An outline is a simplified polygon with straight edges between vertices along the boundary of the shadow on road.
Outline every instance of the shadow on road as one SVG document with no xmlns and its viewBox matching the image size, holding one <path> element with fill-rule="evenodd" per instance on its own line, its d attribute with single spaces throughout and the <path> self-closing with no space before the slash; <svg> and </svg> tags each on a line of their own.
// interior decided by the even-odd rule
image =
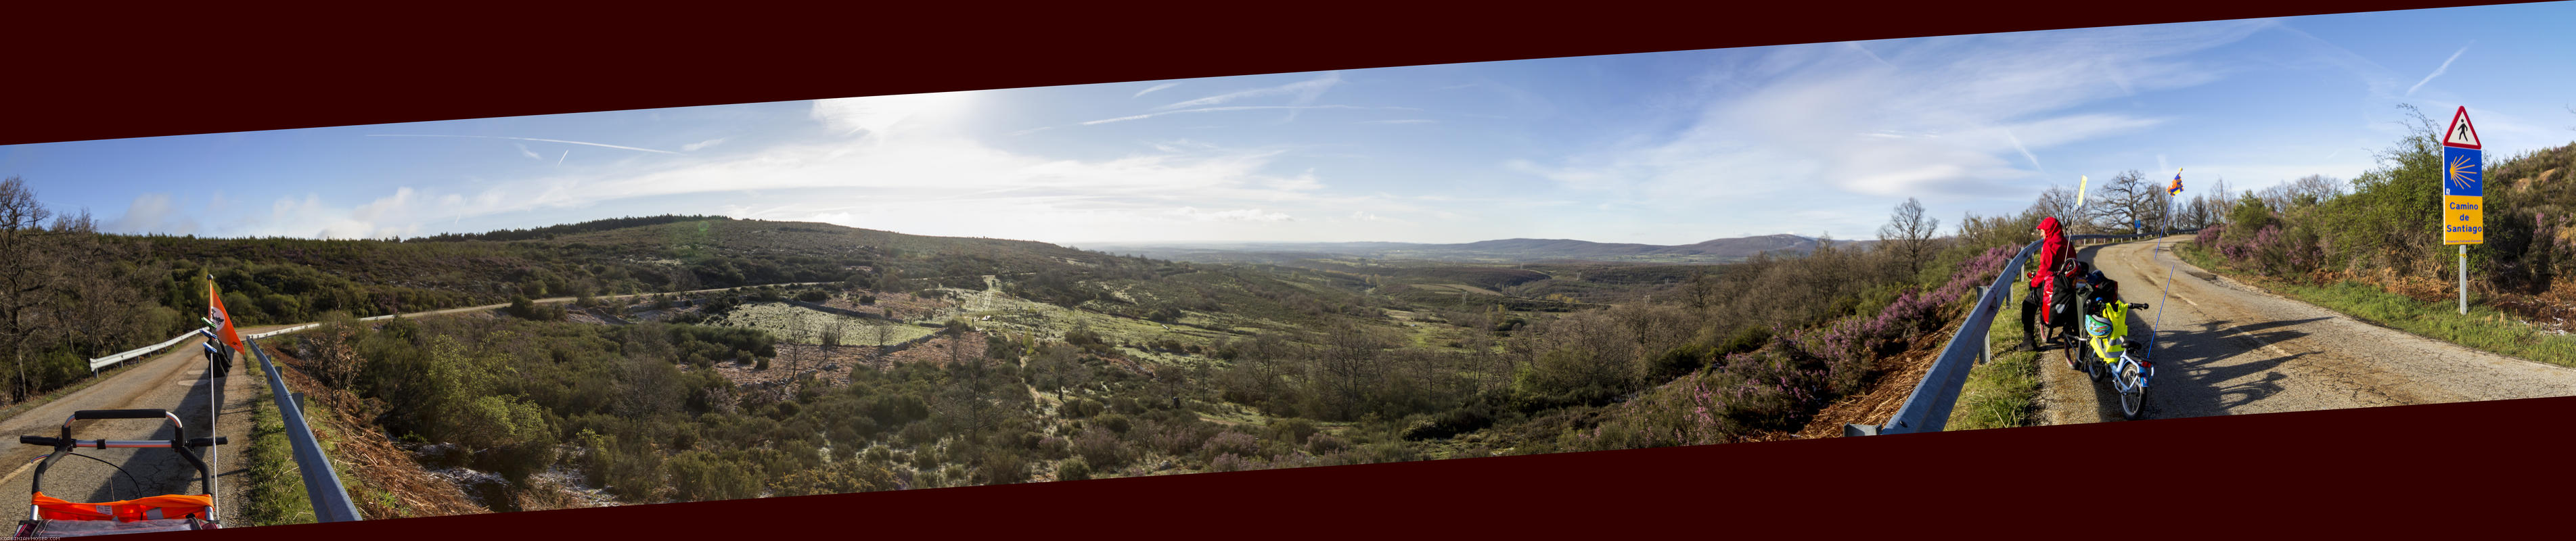
<svg viewBox="0 0 2576 541">
<path fill-rule="evenodd" d="M 2228 411 L 2283 392 L 2285 376 L 2271 370 L 2289 361 L 2308 354 L 2301 353 L 2249 361 L 2240 360 L 2263 344 L 2277 343 L 2309 335 L 2305 332 L 2281 328 L 2330 319 L 2321 317 L 2302 320 L 2269 321 L 2239 325 L 2227 320 L 2208 321 L 2183 329 L 2160 329 L 2154 332 L 2157 345 L 2152 357 L 2156 368 L 2142 418 L 2165 418 L 2225 415 Z M 2098 421 L 2120 420 L 2119 396 L 2106 379 L 2088 385 L 2096 400 Z M 2132 312 L 2132 331 L 2150 328 L 2143 313 Z M 2248 382 L 2241 379 L 2260 373 L 2261 378 Z M 2065 369 L 2063 361 L 2052 364 L 2053 369 Z"/>
<path fill-rule="evenodd" d="M 76 501 L 106 502 L 162 494 L 197 494 L 206 487 L 198 486 L 197 470 L 173 450 L 160 448 L 141 449 L 90 449 L 77 452 L 113 464 L 114 468 L 96 461 L 72 457 L 60 461 L 46 474 L 44 492 Z M 209 416 L 215 401 L 211 390 L 219 388 L 222 381 L 207 377 L 202 359 L 193 361 L 200 363 L 189 371 L 197 373 L 180 403 L 170 411 L 178 415 L 190 438 L 209 436 L 213 425 Z M 83 439 L 139 439 L 168 440 L 177 436 L 166 420 L 90 420 L 73 425 L 73 437 Z M 236 362 L 228 378 L 243 377 L 241 363 Z M 238 444 L 246 440 L 243 434 L 225 434 Z M 222 415 L 246 415 L 248 411 L 224 411 Z M 227 518 L 235 510 L 219 509 Z M 232 452 L 218 458 L 232 459 Z"/>
</svg>

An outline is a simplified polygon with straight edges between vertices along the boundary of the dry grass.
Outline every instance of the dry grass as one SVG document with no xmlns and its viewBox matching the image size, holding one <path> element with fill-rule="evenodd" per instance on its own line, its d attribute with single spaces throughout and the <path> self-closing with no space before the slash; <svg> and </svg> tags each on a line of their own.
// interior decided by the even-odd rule
<svg viewBox="0 0 2576 541">
<path fill-rule="evenodd" d="M 1874 369 L 1882 374 L 1865 392 L 1845 398 L 1823 409 L 1807 424 L 1795 433 L 1779 439 L 1807 439 L 1841 437 L 1845 424 L 1880 424 L 1888 421 L 1927 374 L 1951 333 L 1928 333 L 1915 338 L 1904 352 L 1879 359 Z"/>
<path fill-rule="evenodd" d="M 474 503 L 461 488 L 423 469 L 409 452 L 399 447 L 378 428 L 364 421 L 364 401 L 344 390 L 328 388 L 304 373 L 303 361 L 272 347 L 272 359 L 280 365 L 281 376 L 290 388 L 306 392 L 308 421 L 327 426 L 329 432 L 336 434 L 329 453 L 343 478 L 361 482 L 361 486 L 346 487 L 361 516 L 372 519 L 487 513 L 491 510 Z M 382 493 L 370 495 L 369 488 Z"/>
</svg>

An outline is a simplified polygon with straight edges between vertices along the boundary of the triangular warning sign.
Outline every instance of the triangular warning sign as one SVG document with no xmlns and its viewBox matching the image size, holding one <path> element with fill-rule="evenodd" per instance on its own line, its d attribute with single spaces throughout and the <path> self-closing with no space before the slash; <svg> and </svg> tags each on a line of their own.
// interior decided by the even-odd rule
<svg viewBox="0 0 2576 541">
<path fill-rule="evenodd" d="M 2445 133 L 2442 144 L 2446 146 L 2474 149 L 2480 149 L 2481 145 L 2469 118 L 2466 113 L 2465 106 L 2461 106 Z"/>
</svg>

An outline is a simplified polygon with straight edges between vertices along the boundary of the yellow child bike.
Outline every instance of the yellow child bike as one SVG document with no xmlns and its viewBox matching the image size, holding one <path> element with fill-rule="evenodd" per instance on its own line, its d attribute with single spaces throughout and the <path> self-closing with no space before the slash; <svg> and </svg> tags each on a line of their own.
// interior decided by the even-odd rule
<svg viewBox="0 0 2576 541">
<path fill-rule="evenodd" d="M 2131 338 L 2127 322 L 2130 309 L 2149 309 L 2148 304 L 2133 304 L 2117 300 L 2097 301 L 2087 300 L 2083 325 L 2085 336 L 2079 343 L 2074 358 L 2091 358 L 2094 362 L 2083 363 L 2088 376 L 2097 383 L 2107 381 L 2112 389 L 2118 393 L 2124 420 L 2135 420 L 2141 418 L 2154 368 L 2151 358 L 2154 350 L 2153 329 L 2148 329 L 2149 340 L 2138 341 Z"/>
</svg>

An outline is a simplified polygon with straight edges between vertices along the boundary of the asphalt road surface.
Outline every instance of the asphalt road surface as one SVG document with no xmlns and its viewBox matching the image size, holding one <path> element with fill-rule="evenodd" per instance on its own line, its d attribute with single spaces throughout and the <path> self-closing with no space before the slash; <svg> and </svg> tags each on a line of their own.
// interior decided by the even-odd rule
<svg viewBox="0 0 2576 541">
<path fill-rule="evenodd" d="M 81 390 L 0 421 L 0 511 L 23 518 L 27 508 L 18 499 L 31 492 L 36 460 L 51 449 L 16 443 L 17 435 L 56 436 L 72 411 L 104 409 L 165 409 L 177 414 L 192 438 L 210 435 L 205 431 L 216 395 L 210 391 L 221 382 L 223 406 L 213 434 L 228 437 L 231 442 L 210 453 L 216 473 L 217 518 L 229 524 L 242 508 L 243 475 L 249 436 L 251 407 L 267 385 L 256 359 L 246 352 L 236 360 L 227 378 L 207 378 L 200 337 L 182 343 Z M 104 502 L 161 494 L 200 493 L 195 470 L 170 449 L 80 449 L 77 454 L 99 458 L 107 463 L 66 456 L 45 473 L 43 487 L 48 495 L 73 501 Z M 166 420 L 83 420 L 72 425 L 74 439 L 170 439 L 171 431 Z M 493 310 L 508 306 L 500 304 L 402 314 L 406 318 Z M 236 329 L 244 336 L 286 328 L 291 324 Z M 540 303 L 571 302 L 571 297 L 536 300 Z M 293 338 L 289 335 L 269 339 L 278 346 Z M 607 299 L 649 296 L 645 294 L 601 297 Z M 712 292 L 718 288 L 683 293 Z"/>
<path fill-rule="evenodd" d="M 2169 252 L 2169 243 L 2190 241 L 2188 235 L 2086 248 L 2077 254 L 2120 283 L 2125 301 L 2150 304 L 2154 309 L 2131 312 L 2133 337 L 2155 326 L 2157 370 L 2148 394 L 2144 418 L 2174 418 L 2576 395 L 2576 370 L 2481 351 L 2370 324 L 2309 304 L 2266 293 L 2190 265 Z M 2061 350 L 2049 349 L 2040 358 L 2043 387 L 2039 424 L 2059 424 L 2113 421 L 2121 419 L 2117 392 L 2067 366 Z"/>
<path fill-rule="evenodd" d="M 20 518 L 25 518 L 24 496 L 31 492 L 36 460 L 51 449 L 17 443 L 15 435 L 58 435 L 67 417 L 77 409 L 164 409 L 177 414 L 191 437 L 205 437 L 213 402 L 210 387 L 222 383 L 224 405 L 216 431 L 233 442 L 206 454 L 217 471 L 217 519 L 229 519 L 239 507 L 243 466 L 241 448 L 247 443 L 251 402 L 265 386 L 253 360 L 236 361 L 228 378 L 209 378 L 200 339 L 193 339 L 91 386 L 0 422 L 0 470 L 7 476 L 0 484 L 0 498 L 14 500 L 0 506 Z M 114 501 L 159 494 L 200 493 L 195 469 L 169 449 L 84 449 L 76 452 L 116 465 L 67 456 L 45 473 L 43 487 L 48 495 L 75 501 Z M 74 439 L 171 439 L 173 431 L 163 419 L 82 420 L 71 425 Z M 245 334 L 285 327 L 271 326 L 238 330 Z"/>
</svg>

